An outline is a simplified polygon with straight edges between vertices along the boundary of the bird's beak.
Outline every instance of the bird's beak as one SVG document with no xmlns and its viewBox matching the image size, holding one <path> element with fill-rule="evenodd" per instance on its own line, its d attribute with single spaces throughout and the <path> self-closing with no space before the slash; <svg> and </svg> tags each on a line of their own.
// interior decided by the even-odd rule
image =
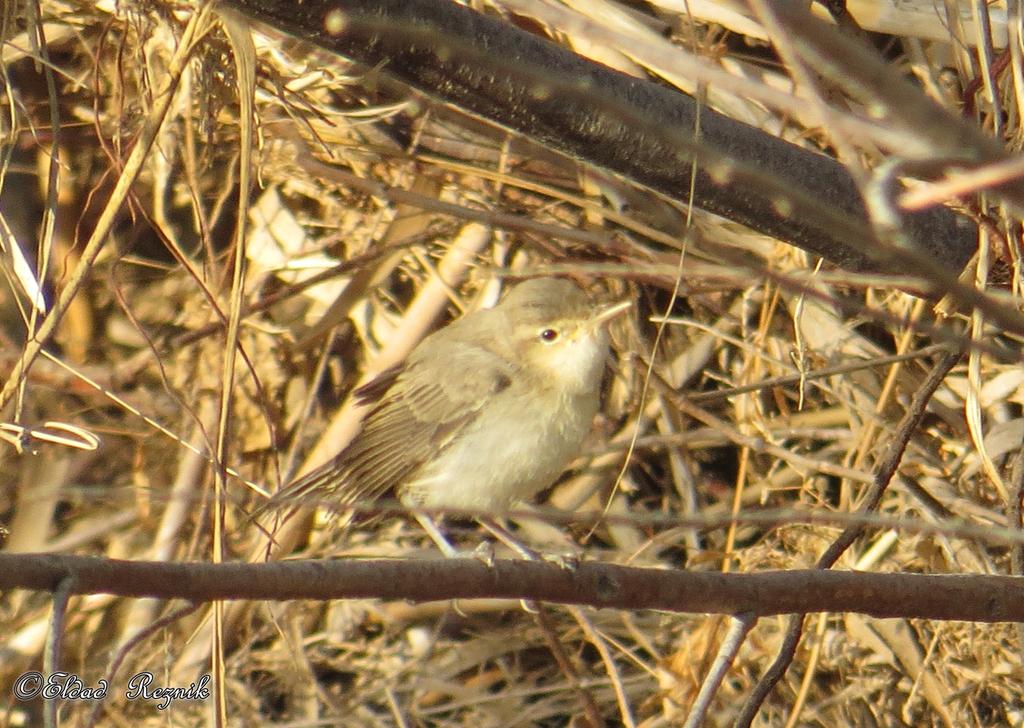
<svg viewBox="0 0 1024 728">
<path fill-rule="evenodd" d="M 588 330 L 595 330 L 628 309 L 632 306 L 632 301 L 628 300 L 623 300 L 598 309 L 597 313 L 587 322 L 586 326 Z"/>
</svg>

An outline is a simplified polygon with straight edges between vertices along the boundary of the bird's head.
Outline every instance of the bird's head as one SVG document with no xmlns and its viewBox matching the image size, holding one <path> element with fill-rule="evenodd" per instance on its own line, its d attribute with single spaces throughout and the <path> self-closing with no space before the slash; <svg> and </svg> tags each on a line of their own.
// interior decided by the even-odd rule
<svg viewBox="0 0 1024 728">
<path fill-rule="evenodd" d="M 526 281 L 516 286 L 498 306 L 511 330 L 510 339 L 516 358 L 526 371 L 538 377 L 538 383 L 564 387 L 574 393 L 596 391 L 608 353 L 607 322 L 627 309 L 631 303 L 626 301 L 610 304 L 597 304 L 581 289 L 570 281 L 556 278 L 540 278 Z"/>
</svg>

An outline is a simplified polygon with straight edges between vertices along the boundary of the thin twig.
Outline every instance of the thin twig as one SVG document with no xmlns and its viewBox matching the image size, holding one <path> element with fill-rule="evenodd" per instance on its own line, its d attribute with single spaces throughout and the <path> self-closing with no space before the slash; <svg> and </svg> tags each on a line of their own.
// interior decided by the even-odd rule
<svg viewBox="0 0 1024 728">
<path fill-rule="evenodd" d="M 962 356 L 962 351 L 947 352 L 935 365 L 915 395 L 878 466 L 871 486 L 864 497 L 859 512 L 864 513 L 874 512 L 898 468 L 906 448 L 925 414 L 929 402 L 935 391 Z M 766 697 L 785 674 L 793 659 L 802 634 L 804 614 L 794 614 L 789 621 L 783 642 L 775 660 L 751 693 L 735 724 L 737 728 L 750 726 Z M 864 525 L 856 524 L 847 527 L 818 560 L 817 569 L 829 569 L 864 531 Z"/>
<path fill-rule="evenodd" d="M 719 649 L 715 659 L 703 682 L 684 724 L 684 728 L 698 728 L 702 726 L 713 699 L 717 691 L 733 663 L 746 637 L 755 625 L 757 620 L 752 614 L 740 614 L 731 616 L 729 630 Z"/>
<path fill-rule="evenodd" d="M 123 643 L 112 660 L 104 678 L 107 685 L 111 685 L 119 669 L 131 651 L 147 638 L 177 621 L 191 614 L 201 607 L 202 603 L 195 603 L 186 605 L 161 617 L 139 631 L 131 638 Z M 91 728 L 96 725 L 103 712 L 104 702 L 97 700 L 89 717 L 85 724 L 85 728 Z"/>
<path fill-rule="evenodd" d="M 68 604 L 71 596 L 74 592 L 74 575 L 69 575 L 59 581 L 53 592 L 52 601 L 52 614 L 43 657 L 43 678 L 44 684 L 60 672 L 60 655 Z M 45 728 L 57 728 L 58 723 L 57 716 L 59 705 L 59 697 L 43 697 L 43 716 Z"/>
<path fill-rule="evenodd" d="M 585 688 L 576 669 L 561 643 L 548 615 L 545 607 L 542 603 L 534 602 L 529 605 L 535 612 L 534 617 L 559 668 L 573 687 L 582 705 L 583 712 L 591 728 L 602 728 L 606 725 L 595 700 L 589 690 Z"/>
</svg>

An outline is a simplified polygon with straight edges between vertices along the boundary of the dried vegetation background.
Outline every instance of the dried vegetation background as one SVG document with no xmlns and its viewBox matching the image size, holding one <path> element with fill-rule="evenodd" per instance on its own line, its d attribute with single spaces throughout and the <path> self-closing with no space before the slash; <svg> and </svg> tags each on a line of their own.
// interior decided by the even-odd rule
<svg viewBox="0 0 1024 728">
<path fill-rule="evenodd" d="M 809 567 L 837 535 L 840 526 L 802 523 L 800 514 L 854 511 L 896 423 L 936 357 L 931 329 L 999 342 L 1003 333 L 908 295 L 890 282 L 836 272 L 796 249 L 582 166 L 393 85 L 379 69 L 365 69 L 269 31 L 256 33 L 253 192 L 239 205 L 241 130 L 235 41 L 215 23 L 187 62 L 158 134 L 88 276 L 3 421 L 42 426 L 79 444 L 79 427 L 101 439 L 96 450 L 37 440 L 0 449 L 0 512 L 8 529 L 6 550 L 93 554 L 132 559 L 197 560 L 246 560 L 267 551 L 267 537 L 245 514 L 271 492 L 310 459 L 324 459 L 355 426 L 347 396 L 358 383 L 397 360 L 437 324 L 497 299 L 507 277 L 562 272 L 596 291 L 635 299 L 632 315 L 616 326 L 606 402 L 587 451 L 540 501 L 554 508 L 621 515 L 586 539 L 589 521 L 568 528 L 523 515 L 513 520 L 522 539 L 544 550 L 625 564 L 738 572 Z M 608 725 L 673 726 L 685 716 L 727 627 L 720 617 L 544 607 L 536 615 L 507 602 L 405 604 L 370 601 L 229 605 L 222 658 L 230 724 L 488 726 L 581 725 L 599 715 Z M 40 282 L 48 301 L 75 283 L 70 276 L 146 125 L 156 119 L 192 8 L 166 2 L 45 0 L 4 5 L 0 174 L 5 278 L 0 290 L 0 379 L 7 380 L 25 344 L 41 240 L 50 248 Z M 868 619 L 854 614 L 811 616 L 794 664 L 755 720 L 757 725 L 1005 725 L 1021 720 L 1021 642 L 1013 626 Z M 1009 457 L 1021 442 L 1021 369 L 973 348 L 938 390 L 879 511 L 917 523 L 1011 524 Z M 169 713 L 118 696 L 129 675 L 150 670 L 160 685 L 187 685 L 211 670 L 211 608 L 97 596 L 72 598 L 63 628 L 62 666 L 90 685 L 107 676 L 116 693 L 102 705 L 99 724 L 192 725 L 207 719 L 210 704 L 178 702 Z M 631 58 L 638 32 L 656 34 L 734 74 L 803 99 L 754 20 L 717 3 L 665 4 L 579 4 L 623 40 L 618 48 L 548 28 L 542 6 L 508 19 L 630 74 L 658 75 Z M 1020 118 L 1011 67 L 985 86 L 974 25 L 948 26 L 937 9 L 905 27 L 870 27 L 878 51 L 945 106 L 967 111 L 991 130 L 996 107 L 1004 136 L 1016 140 Z M 938 573 L 1011 573 L 1010 549 L 939 532 L 873 529 L 846 553 L 837 568 Z M 52 604 L 48 594 L 16 592 L 1 600 L 0 724 L 36 725 L 42 706 L 16 701 L 7 687 L 25 670 L 40 669 Z M 414 523 L 393 515 L 341 530 L 327 516 L 294 533 L 298 555 L 432 557 L 432 546 Z M 763 618 L 745 641 L 710 711 L 708 725 L 728 725 L 780 647 L 785 620 Z M 712 107 L 794 142 L 835 154 L 832 129 L 804 124 L 724 91 L 668 76 L 661 81 L 699 95 Z M 223 387 L 232 392 L 224 461 L 235 473 L 223 491 L 224 531 L 214 530 L 216 492 L 208 453 L 216 453 Z M 693 529 L 671 524 L 662 516 L 716 517 L 787 508 L 788 522 Z M 973 212 L 988 214 L 993 238 L 1016 250 L 1017 221 L 975 203 Z M 238 217 L 246 220 L 244 295 L 232 301 Z M 240 314 L 239 353 L 230 382 L 225 375 L 225 327 L 235 310 Z M 684 416 L 667 395 L 666 384 L 691 394 L 711 419 Z M 1017 293 L 1016 258 L 992 245 L 1004 289 Z M 69 701 L 61 711 L 68 725 L 85 723 L 93 705 Z M 483 535 L 470 524 L 453 524 L 452 537 L 471 549 Z M 994 8 L 996 52 L 1005 44 L 1005 18 Z M 814 374 L 859 362 L 865 368 L 829 377 Z M 872 166 L 880 160 L 865 148 L 851 164 Z M 508 12 L 497 0 L 475 4 L 488 13 Z M 762 275 L 732 264 L 738 255 Z"/>
</svg>

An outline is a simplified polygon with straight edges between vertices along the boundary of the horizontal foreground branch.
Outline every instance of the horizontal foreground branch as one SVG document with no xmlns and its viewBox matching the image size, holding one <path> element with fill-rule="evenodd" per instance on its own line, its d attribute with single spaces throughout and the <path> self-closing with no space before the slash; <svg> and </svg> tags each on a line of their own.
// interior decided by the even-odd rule
<svg viewBox="0 0 1024 728">
<path fill-rule="evenodd" d="M 501 560 L 490 566 L 474 559 L 404 560 L 314 560 L 250 564 L 167 563 L 42 554 L 0 554 L 0 589 L 54 590 L 62 581 L 73 594 L 103 593 L 129 597 L 179 598 L 194 601 L 372 598 L 420 601 L 485 598 L 506 598 L 623 609 L 653 609 L 677 612 L 766 615 L 819 612 L 856 612 L 878 617 L 907 617 L 985 622 L 1024 621 L 1024 579 L 1006 576 L 890 574 L 812 570 L 777 571 L 747 574 L 697 572 L 626 567 L 588 562 L 570 570 L 551 563 Z"/>
</svg>

